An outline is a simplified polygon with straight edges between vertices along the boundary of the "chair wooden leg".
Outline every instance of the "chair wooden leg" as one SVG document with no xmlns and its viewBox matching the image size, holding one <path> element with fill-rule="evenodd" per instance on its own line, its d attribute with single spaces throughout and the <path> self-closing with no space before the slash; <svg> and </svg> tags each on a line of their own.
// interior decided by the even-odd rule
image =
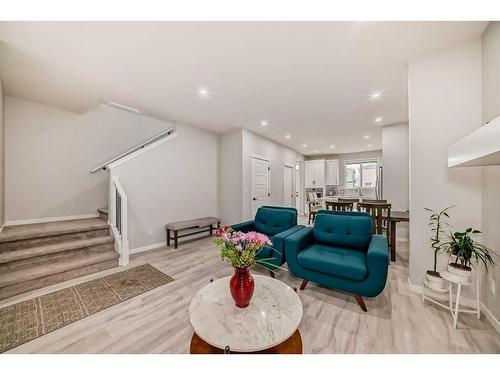
<svg viewBox="0 0 500 375">
<path fill-rule="evenodd" d="M 367 312 L 367 309 L 365 304 L 361 296 L 357 295 L 355 295 L 355 298 L 358 304 L 364 312 Z"/>
<path fill-rule="evenodd" d="M 269 270 L 269 271 L 271 278 L 275 279 L 275 275 L 273 271 Z"/>
<path fill-rule="evenodd" d="M 304 290 L 304 289 L 306 286 L 308 282 L 309 281 L 304 279 L 301 284 L 300 289 L 300 290 Z"/>
</svg>

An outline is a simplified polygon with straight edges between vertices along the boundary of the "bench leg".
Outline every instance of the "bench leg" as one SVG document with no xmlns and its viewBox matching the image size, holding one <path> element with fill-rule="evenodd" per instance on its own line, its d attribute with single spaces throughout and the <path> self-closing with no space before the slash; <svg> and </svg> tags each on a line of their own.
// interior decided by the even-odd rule
<svg viewBox="0 0 500 375">
<path fill-rule="evenodd" d="M 212 225 L 210 225 L 210 231 L 209 229 L 210 233 L 210 236 L 214 235 L 213 234 L 213 229 L 214 229 Z"/>
<path fill-rule="evenodd" d="M 168 229 L 166 230 L 167 242 L 167 246 L 170 246 L 170 238 L 171 240 L 170 235 L 170 229 Z"/>
<path fill-rule="evenodd" d="M 178 231 L 176 230 L 174 230 L 174 249 L 177 249 L 178 247 Z"/>
</svg>

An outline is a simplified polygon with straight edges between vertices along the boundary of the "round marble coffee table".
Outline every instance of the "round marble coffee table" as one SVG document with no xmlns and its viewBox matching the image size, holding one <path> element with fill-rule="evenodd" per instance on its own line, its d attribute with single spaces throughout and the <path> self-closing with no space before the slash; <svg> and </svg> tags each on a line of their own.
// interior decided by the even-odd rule
<svg viewBox="0 0 500 375">
<path fill-rule="evenodd" d="M 230 277 L 221 278 L 207 285 L 198 292 L 191 302 L 189 310 L 189 319 L 194 330 L 193 341 L 200 339 L 211 346 L 222 350 L 229 346 L 230 352 L 240 352 L 245 353 L 263 351 L 276 347 L 288 340 L 295 340 L 295 348 L 299 347 L 297 340 L 300 340 L 300 352 L 302 347 L 300 334 L 297 330 L 302 318 L 303 310 L 301 300 L 294 290 L 282 282 L 266 276 L 252 275 L 255 282 L 255 290 L 249 306 L 245 308 L 239 308 L 235 305 L 230 293 L 229 286 Z"/>
</svg>

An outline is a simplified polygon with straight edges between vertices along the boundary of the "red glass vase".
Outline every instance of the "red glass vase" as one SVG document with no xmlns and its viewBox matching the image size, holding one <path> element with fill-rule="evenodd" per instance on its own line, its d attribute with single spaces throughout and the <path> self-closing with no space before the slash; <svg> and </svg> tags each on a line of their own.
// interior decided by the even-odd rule
<svg viewBox="0 0 500 375">
<path fill-rule="evenodd" d="M 230 289 L 232 297 L 237 307 L 244 308 L 248 306 L 253 295 L 254 289 L 254 281 L 252 277 L 249 272 L 249 266 L 244 268 L 234 268 L 234 274 L 230 280 Z"/>
</svg>

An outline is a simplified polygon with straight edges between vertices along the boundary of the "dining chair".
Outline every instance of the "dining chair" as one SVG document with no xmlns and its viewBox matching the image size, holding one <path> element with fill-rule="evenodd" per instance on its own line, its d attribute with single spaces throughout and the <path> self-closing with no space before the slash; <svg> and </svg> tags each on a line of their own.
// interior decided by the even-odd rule
<svg viewBox="0 0 500 375">
<path fill-rule="evenodd" d="M 313 192 L 308 192 L 307 194 L 308 206 L 309 207 L 308 224 L 309 225 L 315 221 L 315 218 L 318 212 L 322 207 L 318 199 L 317 193 Z"/>
<path fill-rule="evenodd" d="M 383 199 L 362 199 L 362 202 L 365 203 L 387 203 L 387 200 Z"/>
<path fill-rule="evenodd" d="M 327 210 L 338 211 L 353 211 L 353 202 L 326 202 L 325 204 Z"/>
<path fill-rule="evenodd" d="M 357 198 L 338 198 L 338 202 L 343 202 L 354 203 L 358 203 L 359 201 L 359 199 Z"/>
<path fill-rule="evenodd" d="M 379 234 L 383 234 L 385 232 L 387 239 L 388 243 L 390 243 L 390 226 L 391 208 L 391 204 L 385 203 L 358 203 L 357 206 L 358 211 L 366 212 L 370 213 L 372 220 L 372 229 L 373 233 Z"/>
</svg>

